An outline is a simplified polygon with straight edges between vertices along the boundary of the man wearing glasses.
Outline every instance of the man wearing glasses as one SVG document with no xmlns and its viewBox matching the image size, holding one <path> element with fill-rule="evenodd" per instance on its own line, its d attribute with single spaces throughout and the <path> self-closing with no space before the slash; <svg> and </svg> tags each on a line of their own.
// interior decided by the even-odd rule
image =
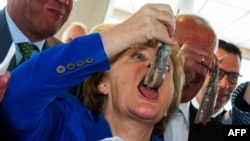
<svg viewBox="0 0 250 141">
<path fill-rule="evenodd" d="M 227 111 L 223 108 L 230 99 L 230 95 L 236 87 L 239 79 L 243 76 L 239 74 L 240 70 L 241 62 L 242 57 L 241 52 L 238 47 L 237 47 L 233 44 L 226 42 L 222 40 L 219 40 L 219 47 L 216 53 L 217 58 L 221 58 L 221 57 L 225 56 L 222 62 L 219 67 L 218 91 L 214 110 L 212 117 L 217 119 L 218 120 L 223 124 L 232 124 L 231 115 L 231 111 Z M 192 101 L 192 105 L 197 109 L 198 109 L 204 95 L 205 90 L 209 79 L 209 75 L 208 75 L 205 82 L 204 83 L 202 88 L 198 93 L 194 99 Z"/>
</svg>

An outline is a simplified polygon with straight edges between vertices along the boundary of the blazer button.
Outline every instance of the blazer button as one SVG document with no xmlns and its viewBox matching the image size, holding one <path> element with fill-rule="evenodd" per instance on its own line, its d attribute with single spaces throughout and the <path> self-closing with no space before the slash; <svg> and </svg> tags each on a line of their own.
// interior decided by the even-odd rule
<svg viewBox="0 0 250 141">
<path fill-rule="evenodd" d="M 94 62 L 94 58 L 88 58 L 84 60 L 86 61 L 85 62 L 88 64 L 93 63 Z"/>
<path fill-rule="evenodd" d="M 64 66 L 57 66 L 56 70 L 57 72 L 57 73 L 61 74 L 65 72 L 66 70 Z"/>
<path fill-rule="evenodd" d="M 85 62 L 81 60 L 76 62 L 76 66 L 80 67 L 84 65 L 85 63 Z"/>
<path fill-rule="evenodd" d="M 67 67 L 68 70 L 72 70 L 75 69 L 75 65 L 71 63 L 72 64 L 68 64 Z"/>
</svg>

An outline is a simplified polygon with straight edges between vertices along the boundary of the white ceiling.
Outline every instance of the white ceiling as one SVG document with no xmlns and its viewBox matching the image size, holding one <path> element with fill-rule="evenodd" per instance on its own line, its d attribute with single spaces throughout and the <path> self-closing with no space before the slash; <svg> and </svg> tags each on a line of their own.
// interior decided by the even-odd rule
<svg viewBox="0 0 250 141">
<path fill-rule="evenodd" d="M 218 36 L 220 38 L 233 43 L 241 47 L 250 49 L 250 0 L 115 0 L 114 7 L 115 8 L 129 13 L 133 13 L 139 9 L 143 4 L 148 2 L 153 3 L 166 3 L 171 5 L 174 11 L 180 9 L 180 13 L 190 13 L 199 15 L 203 17 L 208 20 L 214 29 Z"/>
</svg>

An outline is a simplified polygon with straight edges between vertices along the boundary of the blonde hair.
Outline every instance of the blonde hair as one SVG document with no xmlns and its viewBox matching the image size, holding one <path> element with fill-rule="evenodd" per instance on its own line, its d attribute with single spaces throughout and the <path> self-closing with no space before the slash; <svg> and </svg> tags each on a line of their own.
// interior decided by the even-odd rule
<svg viewBox="0 0 250 141">
<path fill-rule="evenodd" d="M 154 126 L 153 133 L 157 135 L 163 135 L 166 126 L 169 122 L 171 118 L 176 111 L 180 102 L 181 98 L 182 89 L 184 84 L 184 73 L 183 68 L 184 60 L 182 56 L 179 51 L 179 47 L 178 46 L 174 46 L 173 48 L 172 46 L 172 51 L 170 57 L 172 61 L 173 65 L 173 74 L 174 92 L 172 100 L 168 109 L 167 110 L 168 115 L 164 117 Z M 83 90 L 84 104 L 91 110 L 93 114 L 98 114 L 103 112 L 103 106 L 107 97 L 101 94 L 101 93 L 98 89 L 99 84 L 103 78 L 108 76 L 108 75 L 109 71 L 101 72 L 96 73 L 86 80 L 83 84 Z M 112 28 L 118 24 L 100 24 L 102 25 L 98 25 L 91 29 L 90 33 L 105 31 L 103 30 L 108 30 Z M 147 46 L 156 47 L 156 46 L 158 42 L 159 41 L 153 40 L 146 43 Z M 116 61 L 123 52 L 122 52 L 109 60 L 111 65 L 116 62 Z"/>
<path fill-rule="evenodd" d="M 158 135 L 162 135 L 164 132 L 166 126 L 177 109 L 181 99 L 181 95 L 184 82 L 183 61 L 184 60 L 177 56 L 177 52 L 179 48 L 180 47 L 171 47 L 173 48 L 170 57 L 172 61 L 173 65 L 173 74 L 174 92 L 172 100 L 168 109 L 166 109 L 168 114 L 159 121 L 154 127 L 153 133 Z M 104 72 L 100 72 L 96 73 L 87 79 L 83 84 L 83 95 L 84 103 L 92 112 L 95 115 L 103 112 L 103 107 L 105 103 L 107 97 L 104 95 L 102 95 L 98 88 L 99 83 L 101 82 L 104 77 L 108 77 L 109 70 Z M 119 58 L 120 54 L 119 54 L 112 58 L 111 57 L 110 63 L 111 65 L 116 62 L 117 59 Z M 152 46 L 152 44 L 149 45 Z M 154 42 L 149 42 L 152 43 Z"/>
<path fill-rule="evenodd" d="M 100 24 L 93 27 L 89 32 L 90 33 L 92 33 L 104 31 L 111 29 L 118 24 L 112 23 L 107 23 L 105 24 Z"/>
</svg>

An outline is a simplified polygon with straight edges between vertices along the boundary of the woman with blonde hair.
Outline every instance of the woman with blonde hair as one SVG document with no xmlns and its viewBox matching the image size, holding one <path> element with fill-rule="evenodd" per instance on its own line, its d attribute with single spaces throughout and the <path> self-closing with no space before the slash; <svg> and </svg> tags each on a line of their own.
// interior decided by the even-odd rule
<svg viewBox="0 0 250 141">
<path fill-rule="evenodd" d="M 131 18 L 109 30 L 80 37 L 67 44 L 59 45 L 41 53 L 23 64 L 12 72 L 10 82 L 0 108 L 0 121 L 5 123 L 15 139 L 13 140 L 41 140 L 60 141 L 58 140 L 91 141 L 104 140 L 108 138 L 117 136 L 122 139 L 128 141 L 159 141 L 163 140 L 156 135 L 161 134 L 169 118 L 179 103 L 183 80 L 183 73 L 181 63 L 176 54 L 175 47 L 172 47 L 171 59 L 165 62 L 167 66 L 161 85 L 156 88 L 148 88 L 143 82 L 149 69 L 156 50 L 156 44 L 160 41 L 171 46 L 175 45 L 175 41 L 171 37 L 175 28 L 175 19 L 172 10 L 168 5 L 162 4 L 147 4 L 131 17 Z M 85 104 L 74 96 L 66 92 L 66 90 L 83 81 L 85 79 L 84 96 Z M 46 57 L 50 57 L 50 62 L 46 61 Z"/>
</svg>

